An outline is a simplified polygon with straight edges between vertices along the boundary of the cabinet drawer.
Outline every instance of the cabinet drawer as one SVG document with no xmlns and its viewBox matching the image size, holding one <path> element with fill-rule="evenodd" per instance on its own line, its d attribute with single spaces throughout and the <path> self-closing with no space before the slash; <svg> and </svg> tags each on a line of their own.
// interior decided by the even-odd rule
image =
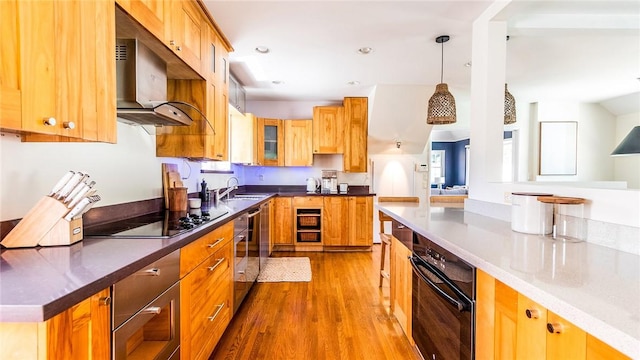
<svg viewBox="0 0 640 360">
<path fill-rule="evenodd" d="M 182 278 L 199 264 L 213 254 L 227 243 L 230 242 L 233 237 L 233 222 L 229 222 L 221 227 L 205 235 L 199 239 L 184 247 L 180 251 L 180 274 Z"/>
<path fill-rule="evenodd" d="M 321 196 L 309 196 L 305 197 L 294 197 L 293 200 L 293 206 L 296 207 L 311 207 L 322 208 L 323 204 L 323 197 Z"/>
</svg>

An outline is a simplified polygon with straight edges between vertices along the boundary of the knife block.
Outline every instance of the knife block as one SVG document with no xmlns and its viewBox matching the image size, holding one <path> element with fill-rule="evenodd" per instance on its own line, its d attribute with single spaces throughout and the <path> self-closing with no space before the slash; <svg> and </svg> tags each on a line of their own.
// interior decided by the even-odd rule
<svg viewBox="0 0 640 360">
<path fill-rule="evenodd" d="M 45 196 L 25 215 L 5 238 L 0 243 L 3 247 L 10 248 L 35 247 L 39 245 L 44 246 L 69 245 L 83 239 L 82 224 L 82 218 L 72 220 L 68 221 L 63 218 L 70 210 L 61 202 L 51 197 Z"/>
</svg>

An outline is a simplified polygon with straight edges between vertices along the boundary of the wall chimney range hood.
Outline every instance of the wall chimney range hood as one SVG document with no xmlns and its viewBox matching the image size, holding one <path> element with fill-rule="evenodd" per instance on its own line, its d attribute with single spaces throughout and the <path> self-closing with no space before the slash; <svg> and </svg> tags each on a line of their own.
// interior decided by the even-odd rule
<svg viewBox="0 0 640 360">
<path fill-rule="evenodd" d="M 202 118 L 206 120 L 200 111 L 192 105 L 184 102 L 176 101 L 167 101 L 167 86 L 166 63 L 141 42 L 135 39 L 116 39 L 116 72 L 117 94 L 117 116 L 119 121 L 130 124 L 164 126 L 189 126 L 195 120 Z"/>
</svg>

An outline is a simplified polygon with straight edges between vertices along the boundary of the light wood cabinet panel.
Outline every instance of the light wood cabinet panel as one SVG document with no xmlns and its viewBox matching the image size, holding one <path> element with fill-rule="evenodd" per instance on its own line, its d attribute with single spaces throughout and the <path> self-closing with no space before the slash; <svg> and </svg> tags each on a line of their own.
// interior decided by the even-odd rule
<svg viewBox="0 0 640 360">
<path fill-rule="evenodd" d="M 0 28 L 3 38 L 0 44 L 0 129 L 20 130 L 22 122 L 20 69 L 20 40 L 18 28 L 18 0 L 8 0 L 0 2 Z"/>
<path fill-rule="evenodd" d="M 230 222 L 217 229 L 201 237 L 197 240 L 181 248 L 180 259 L 180 276 L 183 277 L 206 259 L 218 251 L 228 242 L 233 238 L 233 222 Z"/>
<path fill-rule="evenodd" d="M 208 28 L 205 24 L 203 16 L 199 7 L 195 1 L 170 0 L 170 12 L 165 14 L 165 25 L 170 24 L 165 30 L 165 41 L 168 47 L 171 49 L 194 70 L 199 73 L 203 74 L 203 64 L 205 57 L 203 52 L 207 42 L 208 36 L 207 32 Z M 168 14 L 171 17 L 169 22 L 166 17 Z"/>
<path fill-rule="evenodd" d="M 601 341 L 593 337 L 573 324 L 543 307 L 530 299 L 478 269 L 476 273 L 476 359 L 570 359 L 574 360 L 591 359 L 628 359 L 625 356 Z M 559 331 L 552 333 L 547 330 L 549 326 Z"/>
<path fill-rule="evenodd" d="M 274 227 L 273 225 L 274 233 L 274 245 L 294 245 L 293 236 L 293 216 L 292 197 L 278 197 L 274 199 Z"/>
<path fill-rule="evenodd" d="M 170 2 L 165 0 L 116 0 L 117 4 L 121 7 L 157 38 L 164 42 L 165 34 L 165 22 L 169 22 Z"/>
<path fill-rule="evenodd" d="M 285 166 L 284 158 L 285 154 L 284 147 L 284 130 L 282 120 L 278 119 L 270 119 L 258 117 L 256 121 L 257 126 L 256 141 L 256 154 L 257 158 L 256 164 L 263 166 Z"/>
<path fill-rule="evenodd" d="M 313 154 L 342 154 L 344 151 L 344 107 L 340 106 L 317 106 L 313 108 Z"/>
<path fill-rule="evenodd" d="M 19 113 L 13 108 L 2 110 L 11 116 L 1 122 L 3 127 L 24 131 L 23 141 L 93 141 L 116 142 L 115 98 L 116 94 L 115 73 L 115 5 L 112 0 L 88 1 L 18 1 L 18 23 L 10 23 L 18 34 L 19 48 L 7 43 L 7 54 L 3 54 L 3 68 L 5 63 L 16 65 L 15 60 L 9 60 L 4 57 L 18 55 L 20 71 L 6 78 L 13 91 L 7 93 L 10 98 L 17 99 L 21 107 L 19 112 L 21 119 L 19 129 L 15 116 Z M 15 11 L 9 4 L 2 4 L 9 11 Z M 18 48 L 18 53 L 10 54 Z"/>
<path fill-rule="evenodd" d="M 313 161 L 312 144 L 312 120 L 283 120 L 284 128 L 284 162 L 285 166 L 312 166 Z"/>
<path fill-rule="evenodd" d="M 349 204 L 349 221 L 350 225 L 349 232 L 349 245 L 356 246 L 372 246 L 373 242 L 373 197 L 369 196 L 362 196 L 354 197 L 352 196 L 348 198 Z"/>
<path fill-rule="evenodd" d="M 367 172 L 367 163 L 368 165 L 367 152 L 368 120 L 368 99 L 365 97 L 348 97 L 344 99 L 345 135 L 345 140 L 343 162 L 344 172 Z"/>
<path fill-rule="evenodd" d="M 254 133 L 255 125 L 255 117 L 251 114 L 242 114 L 236 109 L 230 106 L 230 124 L 231 142 L 230 146 L 231 150 L 231 163 L 252 164 L 255 162 L 254 157 L 255 137 Z"/>
<path fill-rule="evenodd" d="M 631 358 L 629 358 L 600 340 L 594 337 L 587 333 L 587 337 L 586 360 L 627 360 Z"/>
<path fill-rule="evenodd" d="M 2 344 L 2 359 L 34 360 L 38 359 L 61 360 L 75 359 L 79 360 L 110 359 L 110 341 L 111 337 L 110 318 L 110 289 L 104 289 L 48 320 L 40 323 L 0 323 L 0 344 Z"/>
<path fill-rule="evenodd" d="M 347 235 L 349 232 L 349 223 L 348 219 L 349 201 L 347 197 L 337 196 L 323 196 L 323 216 L 322 237 L 324 246 L 342 246 L 346 245 Z"/>
<path fill-rule="evenodd" d="M 391 276 L 390 281 L 392 305 L 392 310 L 394 315 L 400 324 L 407 337 L 413 345 L 411 321 L 412 313 L 412 267 L 409 258 L 412 254 L 410 250 L 405 246 L 396 238 L 392 236 L 392 241 L 390 254 Z"/>
<path fill-rule="evenodd" d="M 181 359 L 207 359 L 222 335 L 232 316 L 231 303 L 233 288 L 232 274 L 233 258 L 233 241 L 233 236 L 227 238 L 217 247 L 217 251 L 206 259 L 181 280 Z M 231 226 L 231 236 L 234 230 Z"/>
</svg>

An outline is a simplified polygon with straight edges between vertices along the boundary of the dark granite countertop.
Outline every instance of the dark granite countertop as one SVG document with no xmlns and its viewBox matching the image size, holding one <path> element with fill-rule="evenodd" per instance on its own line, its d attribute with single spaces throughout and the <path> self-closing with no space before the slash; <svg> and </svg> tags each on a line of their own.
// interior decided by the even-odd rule
<svg viewBox="0 0 640 360">
<path fill-rule="evenodd" d="M 274 194 L 270 194 L 259 200 L 225 201 L 219 203 L 216 208 L 229 211 L 228 214 L 190 232 L 170 238 L 150 238 L 138 239 L 116 238 L 88 238 L 69 246 L 42 247 L 19 249 L 3 249 L 0 253 L 0 322 L 36 322 L 45 321 L 99 291 L 108 287 L 145 266 L 182 247 L 234 219 L 244 212 L 268 200 Z"/>
<path fill-rule="evenodd" d="M 369 192 L 369 186 L 361 186 L 349 185 L 347 193 L 322 193 L 318 191 L 316 192 L 310 193 L 306 191 L 306 186 L 302 185 L 245 185 L 238 188 L 237 193 L 244 194 L 242 193 L 251 194 L 275 194 L 279 196 L 291 197 L 298 196 L 374 196 L 377 194 Z"/>
</svg>

